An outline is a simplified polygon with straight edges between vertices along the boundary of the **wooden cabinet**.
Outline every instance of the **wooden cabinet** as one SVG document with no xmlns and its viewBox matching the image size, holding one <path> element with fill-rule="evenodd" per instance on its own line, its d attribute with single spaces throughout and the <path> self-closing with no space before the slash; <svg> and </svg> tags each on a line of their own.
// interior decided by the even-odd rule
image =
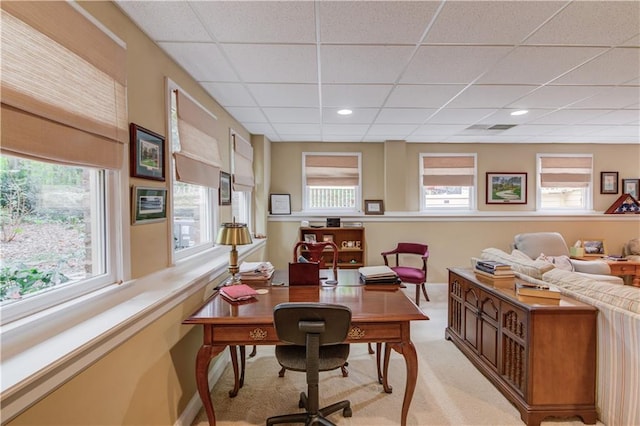
<svg viewBox="0 0 640 426">
<path fill-rule="evenodd" d="M 531 303 L 519 301 L 513 289 L 494 288 L 477 280 L 471 270 L 452 267 L 449 271 L 448 320 L 446 335 L 472 362 L 519 410 L 523 421 L 528 425 L 539 425 L 544 418 L 550 416 L 565 417 L 580 416 L 585 424 L 595 424 L 597 415 L 595 405 L 596 351 L 596 322 L 597 308 L 563 296 L 560 302 Z"/>
<path fill-rule="evenodd" d="M 337 246 L 339 251 L 338 256 L 338 267 L 342 269 L 352 269 L 364 266 L 366 261 L 365 252 L 365 232 L 364 227 L 324 227 L 320 228 L 300 227 L 300 241 L 308 241 L 310 240 L 319 242 L 329 240 L 333 241 Z M 330 255 L 328 252 L 325 257 L 327 266 L 330 263 Z M 302 255 L 307 257 L 305 250 L 302 250 Z"/>
</svg>

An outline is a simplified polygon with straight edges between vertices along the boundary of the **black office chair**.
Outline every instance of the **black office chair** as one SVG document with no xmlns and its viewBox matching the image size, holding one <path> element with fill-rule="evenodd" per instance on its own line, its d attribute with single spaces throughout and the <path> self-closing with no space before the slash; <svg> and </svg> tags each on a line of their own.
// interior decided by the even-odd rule
<svg viewBox="0 0 640 426">
<path fill-rule="evenodd" d="M 305 412 L 271 417 L 266 420 L 266 426 L 284 423 L 303 423 L 307 425 L 320 424 L 330 426 L 335 424 L 325 418 L 330 414 L 343 409 L 343 417 L 352 417 L 350 401 L 344 400 L 323 408 L 319 408 L 319 372 L 337 369 L 343 366 L 349 355 L 349 344 L 342 343 L 346 338 L 351 324 L 351 310 L 346 306 L 322 303 L 302 303 L 288 302 L 277 305 L 274 309 L 274 323 L 279 340 L 287 344 L 276 346 L 275 355 L 281 366 L 287 369 L 307 373 L 307 393 L 300 392 L 299 407 L 305 408 Z"/>
</svg>

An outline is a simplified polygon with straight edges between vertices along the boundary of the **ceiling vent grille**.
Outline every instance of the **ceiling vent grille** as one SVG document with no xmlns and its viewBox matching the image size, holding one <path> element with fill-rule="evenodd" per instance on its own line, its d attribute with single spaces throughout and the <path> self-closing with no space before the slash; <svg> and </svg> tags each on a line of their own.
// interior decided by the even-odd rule
<svg viewBox="0 0 640 426">
<path fill-rule="evenodd" d="M 515 124 L 497 124 L 490 127 L 489 126 L 489 130 L 507 130 L 512 128 L 516 126 Z"/>
</svg>

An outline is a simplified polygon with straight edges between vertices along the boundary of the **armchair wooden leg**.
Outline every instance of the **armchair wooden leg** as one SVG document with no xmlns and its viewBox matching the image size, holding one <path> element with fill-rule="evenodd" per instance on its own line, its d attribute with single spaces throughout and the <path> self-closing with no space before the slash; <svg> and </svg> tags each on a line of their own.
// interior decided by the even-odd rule
<svg viewBox="0 0 640 426">
<path fill-rule="evenodd" d="M 424 283 L 421 285 L 422 291 L 423 293 L 426 301 L 430 301 L 430 300 L 427 293 L 426 288 L 426 283 Z"/>
</svg>

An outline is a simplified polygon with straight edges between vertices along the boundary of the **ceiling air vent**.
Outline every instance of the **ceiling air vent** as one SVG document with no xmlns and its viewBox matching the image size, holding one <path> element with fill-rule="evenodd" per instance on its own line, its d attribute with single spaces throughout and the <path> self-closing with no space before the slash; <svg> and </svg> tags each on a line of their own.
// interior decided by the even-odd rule
<svg viewBox="0 0 640 426">
<path fill-rule="evenodd" d="M 516 126 L 515 124 L 497 124 L 487 128 L 490 130 L 507 130 L 512 128 Z"/>
</svg>

